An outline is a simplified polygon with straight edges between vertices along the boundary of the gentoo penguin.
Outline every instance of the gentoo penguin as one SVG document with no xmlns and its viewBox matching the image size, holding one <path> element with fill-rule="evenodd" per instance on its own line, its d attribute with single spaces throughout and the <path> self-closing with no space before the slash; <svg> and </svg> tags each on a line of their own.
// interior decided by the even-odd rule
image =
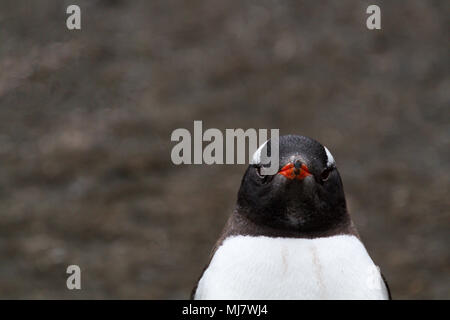
<svg viewBox="0 0 450 320">
<path fill-rule="evenodd" d="M 274 175 L 262 175 L 260 160 L 263 146 L 270 156 L 270 139 L 253 154 L 253 160 L 244 174 L 238 194 L 237 204 L 214 248 L 209 262 L 192 293 L 193 299 L 390 299 L 389 289 L 381 274 L 367 252 L 347 211 L 343 186 L 333 157 L 329 150 L 316 141 L 305 136 L 287 135 L 279 138 L 279 171 Z"/>
</svg>

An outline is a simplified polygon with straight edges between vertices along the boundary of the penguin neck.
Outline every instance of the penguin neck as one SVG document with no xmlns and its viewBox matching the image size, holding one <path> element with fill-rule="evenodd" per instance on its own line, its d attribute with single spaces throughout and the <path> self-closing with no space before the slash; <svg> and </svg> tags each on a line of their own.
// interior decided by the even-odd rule
<svg viewBox="0 0 450 320">
<path fill-rule="evenodd" d="M 223 235 L 223 239 L 229 236 L 237 235 L 260 236 L 294 238 L 304 238 L 308 239 L 347 234 L 348 235 L 353 235 L 359 238 L 359 235 L 348 213 L 346 212 L 342 219 L 325 230 L 315 231 L 294 230 L 290 229 L 278 228 L 258 223 L 254 221 L 244 213 L 240 212 L 239 208 L 236 208 L 230 217 L 224 229 Z"/>
</svg>

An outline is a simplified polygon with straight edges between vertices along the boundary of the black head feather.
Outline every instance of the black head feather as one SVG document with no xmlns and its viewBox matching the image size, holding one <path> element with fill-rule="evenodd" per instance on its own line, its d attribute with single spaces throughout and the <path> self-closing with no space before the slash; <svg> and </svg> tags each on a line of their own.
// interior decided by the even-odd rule
<svg viewBox="0 0 450 320">
<path fill-rule="evenodd" d="M 248 167 L 244 175 L 238 195 L 237 206 L 238 212 L 258 224 L 281 229 L 306 233 L 322 232 L 348 221 L 344 191 L 340 176 L 334 163 L 330 161 L 325 148 L 318 142 L 308 137 L 293 135 L 279 137 L 279 165 L 280 169 L 289 163 L 301 162 L 307 166 L 310 175 L 301 180 L 295 179 L 289 179 L 280 174 L 268 176 L 261 175 L 260 164 L 253 164 Z M 270 156 L 270 140 L 267 147 Z"/>
</svg>

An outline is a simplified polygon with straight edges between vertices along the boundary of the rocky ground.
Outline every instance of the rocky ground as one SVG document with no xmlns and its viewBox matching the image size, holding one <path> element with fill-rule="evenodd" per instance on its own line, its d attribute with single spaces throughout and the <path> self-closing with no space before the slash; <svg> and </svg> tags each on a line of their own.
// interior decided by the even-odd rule
<svg viewBox="0 0 450 320">
<path fill-rule="evenodd" d="M 345 186 L 349 208 L 368 249 L 390 283 L 394 298 L 450 298 L 449 212 L 450 132 L 449 19 L 450 1 L 375 1 L 382 9 L 382 30 L 370 31 L 365 26 L 367 1 L 232 1 L 214 0 L 172 1 L 7 1 L 0 4 L 0 298 L 187 298 L 234 203 L 245 165 L 172 165 L 170 133 L 177 128 L 193 129 L 193 120 L 202 120 L 204 128 L 279 128 L 281 134 L 291 133 L 312 136 L 326 145 L 335 156 Z M 82 31 L 67 31 L 65 6 L 77 2 L 82 10 Z M 65 269 L 70 264 L 78 264 L 82 271 L 82 291 L 67 291 Z"/>
</svg>

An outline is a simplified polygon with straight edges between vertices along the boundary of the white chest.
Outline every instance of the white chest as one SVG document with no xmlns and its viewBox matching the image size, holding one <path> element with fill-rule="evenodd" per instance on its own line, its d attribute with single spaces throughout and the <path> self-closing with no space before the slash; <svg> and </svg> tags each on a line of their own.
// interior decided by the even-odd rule
<svg viewBox="0 0 450 320">
<path fill-rule="evenodd" d="M 310 239 L 277 238 L 242 236 L 228 237 L 217 250 L 209 266 L 201 278 L 194 299 L 388 299 L 387 291 L 378 269 L 374 264 L 362 243 L 356 237 L 347 235 L 341 235 L 324 238 Z"/>
</svg>

